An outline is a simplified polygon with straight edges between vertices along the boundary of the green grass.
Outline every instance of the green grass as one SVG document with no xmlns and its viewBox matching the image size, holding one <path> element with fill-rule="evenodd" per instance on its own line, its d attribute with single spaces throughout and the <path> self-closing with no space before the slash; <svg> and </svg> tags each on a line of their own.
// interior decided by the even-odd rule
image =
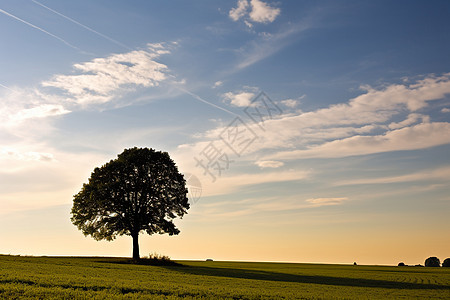
<svg viewBox="0 0 450 300">
<path fill-rule="evenodd" d="M 0 255 L 0 298 L 59 299 L 134 299 L 142 298 L 163 299 L 345 299 L 353 298 L 362 299 L 404 299 L 408 298 L 427 299 L 450 299 L 450 268 L 396 267 L 273 263 L 230 262 L 177 261 L 181 265 L 169 266 L 135 265 L 123 263 L 124 259 L 104 258 L 24 257 Z"/>
</svg>

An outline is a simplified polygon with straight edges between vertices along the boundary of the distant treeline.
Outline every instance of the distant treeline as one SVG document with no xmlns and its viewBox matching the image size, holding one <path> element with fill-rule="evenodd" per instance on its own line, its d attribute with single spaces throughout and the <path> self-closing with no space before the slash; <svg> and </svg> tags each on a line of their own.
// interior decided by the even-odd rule
<svg viewBox="0 0 450 300">
<path fill-rule="evenodd" d="M 438 257 L 430 257 L 426 259 L 424 264 L 426 268 L 427 267 L 441 267 L 441 263 Z M 450 267 L 450 258 L 447 258 L 443 261 L 442 266 L 443 267 Z M 407 266 L 405 263 L 401 262 L 397 265 L 400 266 Z M 423 265 L 419 264 L 418 265 L 414 265 L 416 266 L 423 267 Z"/>
</svg>

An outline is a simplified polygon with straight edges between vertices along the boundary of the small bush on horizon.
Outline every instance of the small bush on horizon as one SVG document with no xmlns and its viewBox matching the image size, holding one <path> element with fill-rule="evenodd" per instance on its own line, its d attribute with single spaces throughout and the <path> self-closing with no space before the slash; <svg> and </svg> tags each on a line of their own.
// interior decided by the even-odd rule
<svg viewBox="0 0 450 300">
<path fill-rule="evenodd" d="M 145 256 L 141 259 L 153 260 L 166 261 L 171 261 L 170 257 L 165 255 L 157 254 L 159 253 L 153 252 L 155 253 L 151 253 L 147 256 Z"/>
<path fill-rule="evenodd" d="M 181 266 L 181 264 L 171 260 L 169 256 L 159 254 L 155 252 L 151 253 L 147 256 L 142 257 L 139 261 L 135 262 L 135 263 L 143 265 L 165 266 Z"/>
</svg>

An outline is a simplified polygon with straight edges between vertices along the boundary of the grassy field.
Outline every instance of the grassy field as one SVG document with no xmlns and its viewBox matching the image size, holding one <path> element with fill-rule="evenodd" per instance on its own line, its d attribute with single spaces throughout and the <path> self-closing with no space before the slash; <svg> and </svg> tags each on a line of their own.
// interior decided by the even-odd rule
<svg viewBox="0 0 450 300">
<path fill-rule="evenodd" d="M 123 259 L 109 258 L 22 257 L 0 255 L 0 298 L 59 299 L 69 298 L 122 299 L 148 298 L 155 299 L 341 299 L 353 298 L 362 299 L 397 299 L 406 298 L 429 299 L 450 299 L 450 268 L 395 267 L 274 263 L 228 262 L 178 261 L 179 266 L 154 266 L 125 264 Z"/>
</svg>

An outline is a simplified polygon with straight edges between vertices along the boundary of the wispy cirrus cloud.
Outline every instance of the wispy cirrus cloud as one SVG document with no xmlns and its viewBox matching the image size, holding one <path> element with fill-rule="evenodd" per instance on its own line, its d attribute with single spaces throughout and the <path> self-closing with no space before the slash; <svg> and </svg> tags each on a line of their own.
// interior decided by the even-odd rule
<svg viewBox="0 0 450 300">
<path fill-rule="evenodd" d="M 435 122 L 433 123 L 422 123 L 409 127 L 405 127 L 397 130 L 389 131 L 382 135 L 366 136 L 354 136 L 321 144 L 317 146 L 311 146 L 306 149 L 287 151 L 282 151 L 267 157 L 274 159 L 285 159 L 324 158 L 334 158 L 396 151 L 424 149 L 436 146 L 450 144 L 450 123 L 442 122 Z"/>
<path fill-rule="evenodd" d="M 305 200 L 305 202 L 310 203 L 312 207 L 316 207 L 334 205 L 339 205 L 344 203 L 342 202 L 348 201 L 348 197 L 333 197 L 331 198 L 312 198 Z"/>
<path fill-rule="evenodd" d="M 448 122 L 431 122 L 429 116 L 416 113 L 417 110 L 427 107 L 431 101 L 443 99 L 450 93 L 450 74 L 445 74 L 441 76 L 429 76 L 410 85 L 402 84 L 391 84 L 382 89 L 364 88 L 367 92 L 350 100 L 347 102 L 312 111 L 268 121 L 266 125 L 268 129 L 255 146 L 270 148 L 271 140 L 274 149 L 291 148 L 290 150 L 280 151 L 273 155 L 269 155 L 264 159 L 293 159 L 303 157 L 337 157 L 403 150 L 421 149 L 449 143 Z M 390 122 L 394 116 L 402 115 L 406 112 L 410 112 L 404 120 L 399 122 Z"/>
<path fill-rule="evenodd" d="M 267 211 L 287 211 L 305 209 L 312 208 L 316 208 L 324 206 L 329 206 L 340 205 L 344 204 L 344 202 L 349 200 L 348 197 L 341 197 L 319 198 L 311 198 L 304 200 L 300 199 L 297 197 L 288 197 L 290 198 L 285 200 L 277 199 L 270 199 L 270 201 L 262 201 L 258 203 L 248 203 L 249 207 L 247 210 L 256 212 Z"/>
<path fill-rule="evenodd" d="M 211 182 L 208 177 L 202 177 L 202 181 L 205 185 L 203 191 L 203 196 L 208 196 L 229 194 L 245 188 L 250 188 L 255 185 L 291 181 L 298 181 L 307 179 L 310 175 L 311 171 L 299 170 L 284 170 L 280 171 L 274 171 L 249 174 L 242 173 L 231 175 L 225 175 L 212 184 Z"/>
<path fill-rule="evenodd" d="M 259 160 L 261 161 L 256 161 L 255 164 L 261 168 L 278 168 L 284 166 L 284 163 L 280 161 L 266 160 Z"/>
<path fill-rule="evenodd" d="M 14 122 L 18 122 L 34 118 L 44 118 L 52 116 L 57 116 L 65 114 L 70 113 L 70 111 L 65 109 L 62 105 L 48 104 L 44 104 L 31 108 L 24 109 L 11 116 L 11 120 Z"/>
<path fill-rule="evenodd" d="M 0 104 L 0 129 L 16 128 L 23 125 L 24 122 L 31 121 L 38 119 L 44 119 L 50 117 L 54 117 L 66 114 L 71 112 L 64 106 L 67 104 L 64 99 L 43 93 L 37 89 L 27 89 L 15 87 L 14 89 L 9 89 L 0 94 L 1 103 Z"/>
<path fill-rule="evenodd" d="M 422 122 L 426 122 L 426 123 L 430 122 L 430 117 L 422 114 L 412 113 L 413 114 L 409 114 L 407 118 L 404 120 L 400 122 L 392 122 L 392 123 L 388 125 L 389 129 L 397 129 L 412 125 L 412 124 L 416 124 L 419 120 L 422 120 Z"/>
<path fill-rule="evenodd" d="M 297 35 L 313 27 L 317 19 L 311 15 L 304 18 L 301 22 L 294 24 L 285 24 L 282 28 L 275 32 L 259 32 L 257 38 L 251 40 L 241 47 L 235 50 L 238 58 L 238 62 L 232 69 L 224 73 L 233 73 L 246 68 L 264 59 L 273 55 L 290 44 L 298 40 Z M 266 24 L 274 22 L 281 12 L 279 8 L 274 7 L 260 0 L 239 0 L 236 6 L 229 11 L 229 17 L 234 21 L 242 20 L 249 28 L 253 28 L 254 23 Z"/>
<path fill-rule="evenodd" d="M 45 87 L 50 87 L 59 89 L 65 92 L 65 94 L 78 104 L 85 105 L 108 102 L 128 89 L 133 89 L 137 87 L 153 87 L 157 85 L 168 78 L 168 67 L 165 65 L 156 61 L 157 58 L 164 54 L 171 53 L 161 44 L 148 44 L 148 50 L 138 50 L 120 54 L 115 54 L 105 58 L 96 58 L 91 61 L 74 65 L 74 68 L 81 74 L 69 75 L 56 75 L 52 79 L 41 83 Z"/>
<path fill-rule="evenodd" d="M 19 150 L 12 148 L 6 147 L 4 148 L 0 148 L 0 159 L 12 159 L 22 161 L 53 161 L 54 159 L 54 155 L 50 153 L 40 152 L 36 152 L 30 151 L 26 152 L 22 151 L 17 151 Z"/>
<path fill-rule="evenodd" d="M 364 87 L 364 93 L 346 102 L 307 112 L 298 111 L 294 113 L 285 114 L 273 119 L 268 118 L 264 120 L 264 130 L 261 132 L 261 124 L 256 124 L 248 120 L 247 124 L 252 131 L 258 133 L 258 138 L 246 149 L 246 154 L 243 158 L 254 163 L 264 161 L 282 161 L 310 158 L 334 158 L 396 151 L 424 149 L 450 143 L 450 122 L 433 122 L 429 115 L 417 112 L 426 108 L 433 101 L 445 99 L 450 92 L 450 73 L 439 76 L 430 75 L 411 84 L 390 84 L 380 88 Z M 220 143 L 220 134 L 227 128 L 222 125 L 198 135 L 200 140 L 197 144 L 185 145 L 185 150 L 189 148 L 196 149 L 198 154 L 206 144 L 205 140 Z M 403 120 L 394 122 L 393 120 L 405 116 Z"/>
<path fill-rule="evenodd" d="M 207 203 L 201 203 L 202 215 L 207 215 L 208 217 L 219 218 L 239 217 L 269 212 L 271 213 L 275 212 L 292 211 L 310 209 L 314 209 L 327 206 L 337 206 L 345 204 L 349 199 L 348 197 L 338 197 L 310 198 L 305 200 L 295 196 L 290 196 L 281 198 L 277 197 L 257 198 L 252 198 L 235 201 L 227 201 L 209 204 Z M 229 209 L 230 206 L 234 209 Z"/>
<path fill-rule="evenodd" d="M 170 53 L 169 48 L 162 44 L 148 44 L 147 50 L 140 50 L 119 54 L 115 54 L 102 58 L 96 58 L 90 61 L 73 65 L 78 74 L 62 75 L 64 74 L 55 75 L 52 79 L 41 82 L 42 87 L 36 88 L 6 87 L 0 95 L 1 102 L 0 107 L 0 127 L 9 127 L 18 125 L 27 120 L 60 116 L 93 104 L 104 104 L 118 99 L 140 87 L 146 88 L 155 87 L 169 78 L 169 70 L 167 66 L 156 61 L 161 55 Z"/>
<path fill-rule="evenodd" d="M 426 181 L 442 181 L 447 182 L 450 177 L 450 166 L 446 166 L 433 169 L 429 169 L 421 170 L 417 172 L 407 174 L 395 176 L 388 176 L 373 178 L 363 178 L 343 180 L 338 181 L 332 184 L 336 186 L 351 185 L 376 184 L 384 184 L 405 182 Z"/>
<path fill-rule="evenodd" d="M 262 34 L 257 38 L 253 40 L 236 50 L 239 60 L 233 71 L 238 71 L 246 68 L 275 54 L 297 40 L 300 34 L 310 29 L 314 26 L 314 22 L 306 18 L 303 22 L 295 24 L 289 24 L 287 25 L 277 32 L 273 33 L 268 33 Z"/>
<path fill-rule="evenodd" d="M 33 88 L 27 87 L 6 87 L 0 91 L 0 135 L 2 139 L 2 149 L 9 149 L 2 152 L 4 157 L 21 161 L 25 160 L 20 158 L 30 158 L 38 157 L 32 153 L 50 153 L 56 149 L 41 145 L 41 141 L 45 139 L 58 130 L 53 126 L 56 118 L 70 113 L 93 108 L 113 107 L 128 105 L 140 101 L 142 97 L 133 97 L 133 100 L 127 100 L 127 95 L 139 92 L 138 89 L 155 88 L 165 81 L 170 88 L 162 93 L 173 93 L 172 90 L 178 90 L 192 96 L 196 99 L 232 115 L 236 114 L 202 98 L 186 89 L 183 83 L 176 83 L 167 66 L 157 61 L 160 56 L 170 53 L 172 45 L 157 43 L 147 45 L 147 49 L 134 51 L 97 58 L 74 65 L 76 74 L 59 74 L 48 80 L 41 82 L 41 86 Z M 154 92 L 151 97 L 156 97 Z"/>
</svg>

